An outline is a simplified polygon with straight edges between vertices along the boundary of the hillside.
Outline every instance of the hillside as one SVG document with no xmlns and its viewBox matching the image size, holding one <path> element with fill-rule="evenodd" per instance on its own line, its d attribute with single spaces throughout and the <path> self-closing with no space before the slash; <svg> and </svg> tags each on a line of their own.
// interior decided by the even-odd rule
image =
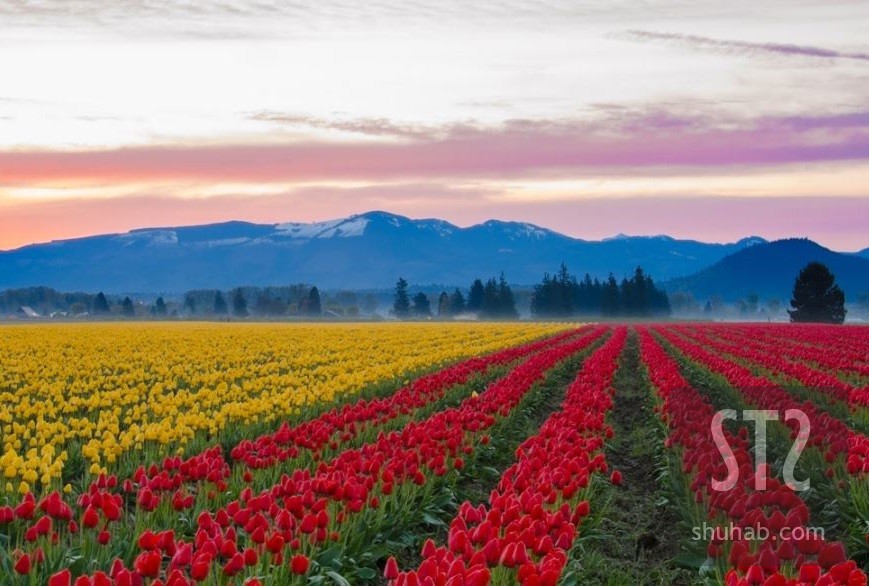
<svg viewBox="0 0 869 586">
<path fill-rule="evenodd" d="M 705 299 L 717 294 L 727 301 L 734 301 L 754 292 L 763 299 L 776 298 L 785 301 L 789 299 L 795 278 L 801 268 L 811 261 L 818 261 L 827 265 L 835 275 L 848 300 L 856 299 L 859 294 L 869 291 L 869 260 L 856 255 L 834 252 L 806 239 L 786 239 L 750 247 L 727 256 L 706 269 L 685 277 L 673 279 L 663 284 L 668 292 L 684 291 L 690 292 L 698 299 Z"/>
</svg>

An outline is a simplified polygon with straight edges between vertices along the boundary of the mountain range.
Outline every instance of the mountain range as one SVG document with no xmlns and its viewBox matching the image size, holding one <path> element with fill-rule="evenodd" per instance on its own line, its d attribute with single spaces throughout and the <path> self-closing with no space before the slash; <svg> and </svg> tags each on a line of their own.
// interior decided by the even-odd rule
<svg viewBox="0 0 869 586">
<path fill-rule="evenodd" d="M 57 241 L 0 252 L 0 288 L 44 285 L 63 290 L 119 292 L 178 292 L 195 288 L 229 288 L 240 285 L 269 285 L 306 282 L 325 288 L 389 288 L 401 275 L 413 284 L 467 285 L 473 278 L 495 276 L 503 271 L 513 284 L 533 284 L 565 262 L 573 274 L 604 277 L 611 271 L 620 279 L 639 265 L 669 289 L 680 286 L 707 292 L 707 281 L 721 278 L 721 271 L 739 274 L 741 262 L 766 262 L 773 257 L 746 255 L 776 245 L 756 236 L 725 244 L 674 239 L 668 236 L 619 236 L 599 241 L 577 239 L 532 224 L 492 220 L 464 228 L 439 219 L 414 220 L 385 212 L 370 212 L 328 222 L 261 224 L 236 221 L 208 225 L 138 229 L 130 232 Z M 816 249 L 794 248 L 793 264 L 797 266 L 818 250 L 855 261 L 842 263 L 843 271 L 858 273 L 853 285 L 869 290 L 868 250 L 853 254 L 836 253 L 811 243 Z M 787 290 L 795 274 L 788 263 L 780 265 L 790 271 L 786 282 L 775 286 Z M 758 270 L 756 278 L 763 278 L 766 272 Z"/>
<path fill-rule="evenodd" d="M 864 251 L 854 254 L 845 254 L 832 251 L 808 239 L 786 239 L 744 249 L 727 256 L 709 267 L 691 275 L 670 280 L 663 284 L 668 291 L 689 291 L 698 299 L 707 299 L 715 294 L 726 301 L 742 299 L 751 294 L 757 294 L 761 299 L 776 298 L 785 301 L 789 299 L 795 277 L 808 262 L 815 261 L 825 264 L 835 276 L 837 284 L 846 292 L 846 300 L 854 301 L 860 294 L 869 293 L 869 260 Z"/>
</svg>

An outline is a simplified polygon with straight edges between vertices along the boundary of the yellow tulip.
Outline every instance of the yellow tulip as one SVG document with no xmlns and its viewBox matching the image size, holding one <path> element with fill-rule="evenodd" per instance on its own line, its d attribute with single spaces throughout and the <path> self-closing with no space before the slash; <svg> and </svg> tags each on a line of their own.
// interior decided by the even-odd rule
<svg viewBox="0 0 869 586">
<path fill-rule="evenodd" d="M 74 459 L 87 461 L 90 475 L 111 471 L 129 455 L 145 450 L 148 464 L 170 454 L 185 455 L 189 441 L 217 437 L 225 430 L 278 422 L 289 416 L 302 416 L 311 405 L 352 395 L 375 383 L 407 384 L 419 371 L 431 370 L 454 361 L 525 342 L 565 329 L 566 325 L 517 323 L 395 324 L 228 324 L 204 323 L 159 324 L 51 324 L 6 326 L 0 339 L 0 389 L 3 456 L 0 465 L 7 482 L 6 493 L 12 492 L 19 481 L 29 488 L 38 480 L 43 490 L 60 477 L 73 449 L 79 452 Z"/>
</svg>

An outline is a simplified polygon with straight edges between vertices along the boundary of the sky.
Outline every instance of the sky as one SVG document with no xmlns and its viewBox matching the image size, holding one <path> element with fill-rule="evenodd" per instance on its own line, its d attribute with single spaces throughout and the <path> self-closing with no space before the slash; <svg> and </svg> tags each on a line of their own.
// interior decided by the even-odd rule
<svg viewBox="0 0 869 586">
<path fill-rule="evenodd" d="M 289 2 L 282 0 L 1 0 L 0 5 L 0 250 L 37 242 L 146 227 L 184 225 L 236 219 L 270 223 L 325 220 L 378 209 L 415 217 L 439 217 L 463 226 L 493 218 L 532 222 L 579 238 L 597 239 L 621 233 L 729 241 L 756 234 L 770 239 L 805 235 L 833 249 L 851 251 L 869 247 L 869 4 L 865 1 L 549 0 L 482 2 L 402 0 Z"/>
</svg>

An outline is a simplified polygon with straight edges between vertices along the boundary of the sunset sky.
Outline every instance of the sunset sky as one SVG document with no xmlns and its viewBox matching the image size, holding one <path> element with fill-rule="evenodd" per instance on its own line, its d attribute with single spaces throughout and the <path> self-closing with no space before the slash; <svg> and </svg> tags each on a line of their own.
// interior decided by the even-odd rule
<svg viewBox="0 0 869 586">
<path fill-rule="evenodd" d="M 415 217 L 438 217 L 463 225 L 493 218 L 533 222 L 577 237 L 596 239 L 617 234 L 667 234 L 710 241 L 730 241 L 753 234 L 771 238 L 805 235 L 839 251 L 869 247 L 869 2 L 629 0 L 463 2 L 319 0 L 313 3 L 261 0 L 182 1 L 178 0 L 3 0 L 0 4 L 0 250 L 35 242 L 151 226 L 181 225 L 235 219 L 265 222 L 325 220 L 378 208 Z"/>
</svg>

